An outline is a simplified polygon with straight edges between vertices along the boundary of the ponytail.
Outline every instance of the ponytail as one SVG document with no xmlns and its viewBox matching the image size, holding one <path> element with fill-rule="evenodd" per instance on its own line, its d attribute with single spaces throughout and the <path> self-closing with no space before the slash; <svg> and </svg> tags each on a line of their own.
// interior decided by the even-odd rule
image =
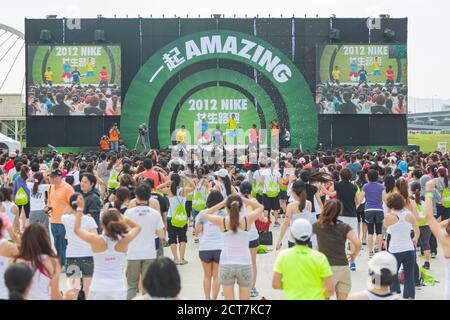
<svg viewBox="0 0 450 320">
<path fill-rule="evenodd" d="M 119 219 L 120 213 L 117 209 L 113 208 L 108 210 L 107 212 L 103 214 L 102 218 L 102 222 L 105 227 L 105 234 L 111 239 L 115 241 L 119 241 L 121 237 L 128 232 L 128 227 L 123 223 Z"/>
<path fill-rule="evenodd" d="M 28 178 L 28 175 L 29 167 L 25 165 L 22 165 L 20 169 L 20 176 L 25 182 Z"/>
<path fill-rule="evenodd" d="M 229 197 L 228 198 L 226 204 L 229 213 L 230 229 L 235 233 L 238 231 L 240 218 L 240 213 L 243 203 L 241 197 L 237 195 L 233 195 Z"/>
<path fill-rule="evenodd" d="M 37 194 L 39 185 L 42 183 L 43 179 L 44 178 L 42 173 L 38 172 L 34 175 L 35 180 L 36 180 L 34 184 L 33 183 L 32 195 L 35 196 Z"/>
<path fill-rule="evenodd" d="M 292 188 L 292 192 L 294 192 L 299 198 L 299 211 L 301 212 L 305 209 L 306 203 L 306 184 L 303 182 L 301 181 L 297 181 L 293 183 Z"/>
<path fill-rule="evenodd" d="M 224 184 L 227 196 L 231 195 L 232 191 L 231 190 L 231 181 L 228 175 L 224 178 L 221 179 L 224 181 Z"/>
<path fill-rule="evenodd" d="M 179 186 L 181 182 L 181 176 L 180 178 L 179 174 L 173 173 L 171 176 L 171 180 L 172 182 L 170 186 L 171 193 L 175 196 L 177 195 L 177 191 Z"/>
</svg>

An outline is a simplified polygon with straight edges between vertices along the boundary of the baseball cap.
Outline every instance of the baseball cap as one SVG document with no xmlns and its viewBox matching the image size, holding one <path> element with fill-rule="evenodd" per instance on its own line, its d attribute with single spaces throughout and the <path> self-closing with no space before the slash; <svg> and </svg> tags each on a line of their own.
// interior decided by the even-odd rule
<svg viewBox="0 0 450 320">
<path fill-rule="evenodd" d="M 214 173 L 215 176 L 220 176 L 218 177 L 225 178 L 227 175 L 228 177 L 228 171 L 225 169 L 223 168 L 215 172 Z"/>
<path fill-rule="evenodd" d="M 305 241 L 312 237 L 312 226 L 311 224 L 308 220 L 300 218 L 296 220 L 295 220 L 291 226 L 290 230 L 291 234 L 294 238 L 298 240 Z"/>
<path fill-rule="evenodd" d="M 16 153 L 14 152 L 10 152 L 9 155 L 11 157 L 16 157 Z"/>
<path fill-rule="evenodd" d="M 397 274 L 397 267 L 398 267 L 396 258 L 392 254 L 385 251 L 383 251 L 375 254 L 372 258 L 368 263 L 369 271 L 371 271 L 378 275 L 381 275 L 381 270 L 384 269 L 388 269 L 391 273 L 393 275 Z"/>
<path fill-rule="evenodd" d="M 49 176 L 52 177 L 58 176 L 62 176 L 62 174 L 61 170 L 57 169 L 57 170 L 52 171 Z"/>
<path fill-rule="evenodd" d="M 288 159 L 292 159 L 293 158 L 293 154 L 290 152 L 289 153 L 288 152 L 286 156 Z"/>
</svg>

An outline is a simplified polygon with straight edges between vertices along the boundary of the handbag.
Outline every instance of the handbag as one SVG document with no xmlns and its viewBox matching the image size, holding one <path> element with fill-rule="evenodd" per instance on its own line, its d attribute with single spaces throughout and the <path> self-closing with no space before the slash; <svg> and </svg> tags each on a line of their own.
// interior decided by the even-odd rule
<svg viewBox="0 0 450 320">
<path fill-rule="evenodd" d="M 263 231 L 259 232 L 259 241 L 261 245 L 272 246 L 273 244 L 273 236 L 271 231 Z"/>
</svg>

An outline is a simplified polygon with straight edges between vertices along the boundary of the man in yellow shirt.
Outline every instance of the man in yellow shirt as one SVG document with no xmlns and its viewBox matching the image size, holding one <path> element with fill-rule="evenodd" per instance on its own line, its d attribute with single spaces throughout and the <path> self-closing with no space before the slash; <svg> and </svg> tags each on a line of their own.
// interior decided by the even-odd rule
<svg viewBox="0 0 450 320">
<path fill-rule="evenodd" d="M 313 250 L 308 247 L 312 234 L 312 226 L 310 222 L 304 219 L 300 218 L 293 223 L 290 230 L 291 234 L 295 241 L 295 246 L 289 249 L 283 250 L 278 255 L 275 264 L 272 285 L 274 289 L 279 289 L 284 291 L 285 300 L 325 300 L 332 296 L 334 292 L 334 287 L 332 279 L 332 272 L 327 258 L 323 253 Z"/>
<path fill-rule="evenodd" d="M 237 136 L 237 124 L 235 116 L 235 114 L 231 114 L 231 116 L 228 120 L 229 136 L 230 138 L 234 138 L 232 137 Z"/>
<path fill-rule="evenodd" d="M 340 73 L 340 70 L 338 68 L 338 66 L 335 66 L 333 72 L 332 70 L 332 74 L 333 82 L 337 84 L 338 86 L 340 82 L 341 71 Z"/>
<path fill-rule="evenodd" d="M 375 57 L 375 58 L 372 64 L 373 64 L 373 76 L 380 75 L 381 75 L 380 66 L 379 60 L 378 57 Z"/>
<path fill-rule="evenodd" d="M 91 57 L 90 59 L 89 57 L 88 62 L 86 62 L 86 77 L 94 77 L 94 66 L 91 60 Z"/>
<path fill-rule="evenodd" d="M 48 85 L 52 86 L 52 81 L 53 73 L 51 69 L 51 67 L 48 67 L 44 74 L 45 81 Z"/>
</svg>

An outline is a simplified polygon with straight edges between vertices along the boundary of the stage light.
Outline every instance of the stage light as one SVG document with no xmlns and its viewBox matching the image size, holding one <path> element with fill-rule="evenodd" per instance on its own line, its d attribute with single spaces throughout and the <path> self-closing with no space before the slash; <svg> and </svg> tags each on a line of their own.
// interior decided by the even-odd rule
<svg viewBox="0 0 450 320">
<path fill-rule="evenodd" d="M 57 15 L 46 15 L 46 19 L 56 19 L 57 17 Z"/>
<path fill-rule="evenodd" d="M 336 18 L 336 14 L 332 14 L 331 17 L 332 18 Z"/>
<path fill-rule="evenodd" d="M 390 17 L 390 15 L 388 14 L 380 14 L 379 17 L 381 19 L 389 19 Z"/>
<path fill-rule="evenodd" d="M 105 30 L 99 29 L 98 29 L 94 31 L 94 40 L 97 42 L 106 42 L 106 37 Z"/>
<path fill-rule="evenodd" d="M 333 41 L 340 41 L 341 39 L 340 34 L 340 30 L 335 28 L 332 28 L 329 33 L 329 39 Z"/>
<path fill-rule="evenodd" d="M 385 30 L 384 28 L 383 34 L 385 41 L 391 41 L 395 38 L 396 34 L 394 30 L 387 28 Z"/>
<path fill-rule="evenodd" d="M 40 33 L 40 42 L 47 43 L 51 42 L 52 38 L 51 32 L 48 30 L 46 29 L 42 29 Z"/>
<path fill-rule="evenodd" d="M 221 14 L 213 14 L 213 18 L 217 19 L 221 18 Z"/>
<path fill-rule="evenodd" d="M 97 19 L 101 19 L 102 17 L 101 13 L 100 15 L 99 13 L 97 16 Z"/>
</svg>

